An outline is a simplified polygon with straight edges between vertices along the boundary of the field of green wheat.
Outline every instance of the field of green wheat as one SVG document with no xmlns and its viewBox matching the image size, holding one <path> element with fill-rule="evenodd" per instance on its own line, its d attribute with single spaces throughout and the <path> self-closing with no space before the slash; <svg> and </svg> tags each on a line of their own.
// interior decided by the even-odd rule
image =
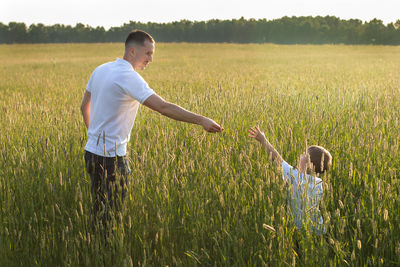
<svg viewBox="0 0 400 267">
<path fill-rule="evenodd" d="M 132 173 L 129 178 L 128 195 L 123 212 L 115 215 L 123 222 L 115 222 L 106 237 L 92 227 L 90 181 L 84 167 L 84 150 L 86 131 L 79 108 L 86 84 L 94 68 L 123 55 L 122 44 L 0 45 L 0 266 L 321 266 L 325 265 L 350 266 L 383 266 L 400 264 L 400 125 L 400 47 L 380 46 L 307 46 L 212 44 L 157 44 L 153 63 L 140 73 L 154 90 L 165 99 L 197 113 L 213 118 L 226 129 L 222 134 L 208 134 L 201 127 L 171 120 L 141 106 L 131 136 L 128 153 Z M 326 235 L 316 235 L 308 231 L 297 231 L 287 205 L 287 193 L 281 174 L 271 163 L 260 145 L 248 137 L 247 128 L 259 124 L 269 140 L 289 163 L 296 166 L 298 157 L 307 145 L 316 144 L 326 147 L 333 156 L 332 170 L 323 178 L 325 189 L 321 207 L 326 229 Z"/>
</svg>

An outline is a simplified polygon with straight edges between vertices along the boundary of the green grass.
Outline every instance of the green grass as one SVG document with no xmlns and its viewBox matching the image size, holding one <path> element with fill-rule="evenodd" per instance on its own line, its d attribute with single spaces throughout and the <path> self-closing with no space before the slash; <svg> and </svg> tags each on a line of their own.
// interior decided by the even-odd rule
<svg viewBox="0 0 400 267">
<path fill-rule="evenodd" d="M 136 265 L 203 266 L 346 265 L 400 265 L 400 181 L 399 127 L 400 87 L 400 48 L 381 46 L 297 46 L 214 44 L 157 44 L 154 62 L 141 74 L 153 89 L 167 100 L 212 118 L 224 126 L 225 130 L 222 134 L 207 134 L 198 126 L 173 121 L 142 107 L 136 119 L 128 148 L 132 173 L 121 224 L 116 224 L 107 240 L 90 227 L 90 180 L 84 169 L 83 148 L 86 141 L 86 132 L 79 108 L 87 81 L 96 66 L 122 56 L 123 44 L 67 44 L 63 45 L 0 45 L 0 237 L 0 265 L 79 266 L 125 266 Z M 294 165 L 307 143 L 325 146 L 333 156 L 333 169 L 323 179 L 326 187 L 321 205 L 327 231 L 326 236 L 316 236 L 306 232 L 298 233 L 286 205 L 287 197 L 280 173 L 270 163 L 261 146 L 247 137 L 247 128 L 255 124 L 266 130 L 266 136 L 288 162 Z M 296 250 L 296 238 L 301 248 Z"/>
</svg>

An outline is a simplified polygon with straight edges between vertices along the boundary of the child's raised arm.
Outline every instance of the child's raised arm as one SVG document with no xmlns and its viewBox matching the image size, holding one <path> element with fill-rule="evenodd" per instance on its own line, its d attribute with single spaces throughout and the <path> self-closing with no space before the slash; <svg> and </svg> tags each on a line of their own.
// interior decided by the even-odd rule
<svg viewBox="0 0 400 267">
<path fill-rule="evenodd" d="M 248 130 L 249 134 L 249 137 L 254 139 L 260 142 L 270 156 L 273 162 L 280 166 L 282 165 L 283 159 L 279 153 L 277 151 L 270 143 L 266 138 L 264 132 L 261 132 L 258 126 L 254 126 L 256 127 L 252 127 Z"/>
</svg>

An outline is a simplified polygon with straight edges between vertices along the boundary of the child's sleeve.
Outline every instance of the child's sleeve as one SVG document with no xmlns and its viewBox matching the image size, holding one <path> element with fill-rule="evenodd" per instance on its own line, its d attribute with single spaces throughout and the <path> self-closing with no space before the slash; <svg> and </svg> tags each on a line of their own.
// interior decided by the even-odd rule
<svg viewBox="0 0 400 267">
<path fill-rule="evenodd" d="M 312 194 L 315 200 L 318 202 L 322 199 L 323 195 L 323 189 L 322 180 L 318 178 L 315 178 L 314 182 L 315 184 L 313 189 L 313 193 Z"/>
<path fill-rule="evenodd" d="M 282 163 L 282 176 L 284 181 L 290 184 L 291 184 L 292 178 L 291 176 L 293 172 L 293 167 L 287 163 L 287 162 L 283 160 Z"/>
</svg>

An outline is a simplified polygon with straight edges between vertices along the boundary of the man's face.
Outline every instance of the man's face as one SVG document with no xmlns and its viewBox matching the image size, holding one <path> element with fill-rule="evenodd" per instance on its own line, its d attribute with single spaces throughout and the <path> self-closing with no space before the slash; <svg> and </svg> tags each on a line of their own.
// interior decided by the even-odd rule
<svg viewBox="0 0 400 267">
<path fill-rule="evenodd" d="M 134 47 L 132 60 L 134 69 L 137 70 L 135 69 L 143 70 L 149 63 L 153 61 L 153 56 L 155 49 L 155 44 L 147 40 L 146 39 L 143 45 L 135 45 Z"/>
</svg>

